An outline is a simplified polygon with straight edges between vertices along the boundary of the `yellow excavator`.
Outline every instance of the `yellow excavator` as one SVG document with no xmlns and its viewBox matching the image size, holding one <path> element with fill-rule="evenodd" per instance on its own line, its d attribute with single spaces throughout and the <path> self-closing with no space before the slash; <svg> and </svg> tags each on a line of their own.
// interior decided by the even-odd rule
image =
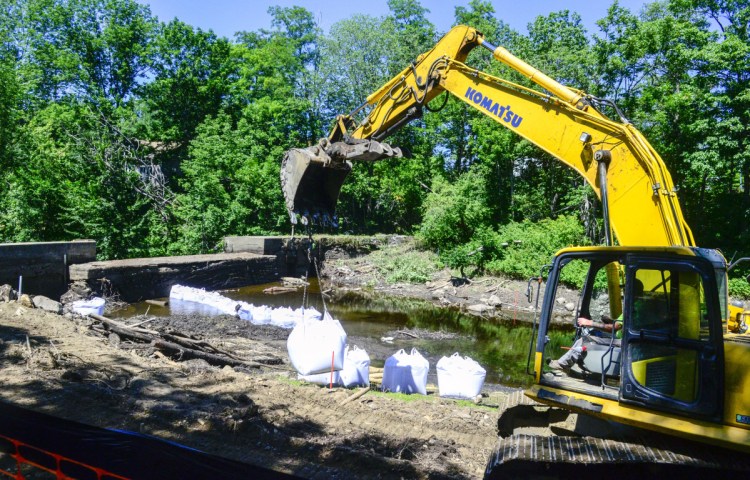
<svg viewBox="0 0 750 480">
<path fill-rule="evenodd" d="M 400 157 L 401 151 L 381 142 L 405 123 L 420 116 L 429 102 L 445 91 L 533 143 L 578 172 L 601 198 L 606 246 L 568 248 L 557 253 L 548 269 L 542 304 L 529 357 L 528 369 L 535 382 L 525 393 L 529 398 L 544 404 L 735 451 L 750 453 L 750 376 L 744 369 L 750 362 L 750 337 L 741 334 L 746 328 L 741 309 L 729 310 L 727 287 L 727 262 L 720 252 L 695 246 L 693 235 L 685 221 L 670 174 L 657 152 L 612 102 L 566 87 L 501 48 L 490 44 L 477 29 L 457 26 L 348 115 L 339 115 L 329 136 L 312 147 L 287 151 L 282 162 L 281 184 L 292 223 L 336 225 L 335 206 L 342 185 L 354 162 Z M 574 318 L 605 316 L 622 319 L 619 333 L 587 345 L 573 371 L 558 372 L 549 366 L 562 352 L 550 342 L 548 333 L 556 316 L 555 303 L 565 269 L 585 272 Z M 470 51 L 479 45 L 489 50 L 493 57 L 541 87 L 541 92 L 472 68 L 464 63 Z M 620 118 L 611 120 L 603 112 L 608 108 Z M 578 329 L 583 338 L 597 334 Z M 490 462 L 502 463 L 502 454 Z M 594 448 L 588 443 L 581 450 Z"/>
</svg>

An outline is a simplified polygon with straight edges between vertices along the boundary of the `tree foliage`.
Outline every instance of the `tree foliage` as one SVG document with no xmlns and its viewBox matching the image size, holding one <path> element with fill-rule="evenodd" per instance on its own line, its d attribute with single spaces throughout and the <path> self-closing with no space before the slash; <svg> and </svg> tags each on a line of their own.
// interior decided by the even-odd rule
<svg viewBox="0 0 750 480">
<path fill-rule="evenodd" d="M 326 134 L 336 115 L 353 111 L 374 91 L 435 43 L 440 34 L 428 19 L 429 10 L 418 0 L 388 0 L 389 13 L 381 18 L 354 14 L 323 33 L 311 12 L 299 7 L 271 7 L 269 27 L 225 38 L 175 19 L 164 23 L 136 0 L 6 0 L 0 8 L 0 232 L 1 241 L 97 239 L 102 258 L 216 251 L 225 235 L 281 233 L 289 232 L 278 180 L 280 160 L 285 149 L 310 145 Z M 488 0 L 473 0 L 454 10 L 455 24 L 469 24 L 560 82 L 615 101 L 621 113 L 643 131 L 668 165 L 684 210 L 699 244 L 746 256 L 750 237 L 750 9 L 745 3 L 731 0 L 670 0 L 651 3 L 635 13 L 614 2 L 592 32 L 586 31 L 577 12 L 565 9 L 535 18 L 523 33 L 507 26 Z M 388 140 L 411 150 L 412 158 L 356 166 L 342 192 L 338 210 L 347 231 L 416 233 L 449 264 L 526 276 L 558 246 L 601 241 L 600 205 L 582 179 L 548 154 L 457 101 L 449 100 L 445 107 L 416 120 Z M 466 63 L 531 88 L 530 81 L 494 61 L 485 49 L 475 49 Z"/>
</svg>

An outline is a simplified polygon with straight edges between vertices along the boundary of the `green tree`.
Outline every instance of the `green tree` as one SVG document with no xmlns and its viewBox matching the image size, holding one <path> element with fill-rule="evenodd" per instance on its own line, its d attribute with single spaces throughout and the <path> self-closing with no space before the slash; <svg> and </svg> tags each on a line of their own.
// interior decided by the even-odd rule
<svg viewBox="0 0 750 480">
<path fill-rule="evenodd" d="M 164 142 L 172 142 L 184 148 L 189 140 L 194 137 L 197 126 L 209 115 L 216 115 L 224 105 L 224 99 L 229 92 L 229 79 L 234 73 L 234 66 L 230 55 L 231 45 L 226 39 L 217 37 L 214 33 L 201 31 L 175 19 L 160 28 L 150 48 L 150 71 L 154 78 L 139 91 L 142 102 L 141 108 L 147 111 L 148 124 L 144 125 L 142 134 L 146 139 Z"/>
<path fill-rule="evenodd" d="M 6 178 L 8 193 L 2 200 L 2 213 L 0 217 L 0 236 L 6 240 L 19 241 L 45 241 L 90 238 L 97 240 L 98 254 L 103 258 L 123 258 L 146 253 L 140 240 L 148 234 L 143 223 L 148 211 L 148 199 L 140 193 L 141 179 L 136 170 L 138 145 L 126 138 L 97 111 L 83 103 L 63 104 L 53 104 L 39 112 L 20 132 L 20 150 L 27 152 L 23 159 Z"/>
<path fill-rule="evenodd" d="M 417 42 L 425 42 L 434 33 L 431 25 L 422 23 L 425 11 L 415 2 L 392 2 L 391 7 L 396 10 L 384 19 L 358 15 L 335 24 L 322 47 L 321 73 L 325 81 L 325 92 L 331 120 L 335 115 L 349 113 L 364 102 L 368 96 L 391 78 L 393 73 L 402 71 L 419 52 L 405 50 L 402 42 L 413 46 Z M 390 231 L 410 232 L 420 218 L 419 210 L 424 194 L 424 185 L 428 184 L 433 174 L 430 159 L 433 141 L 417 119 L 386 140 L 394 145 L 407 147 L 412 153 L 411 159 L 358 164 L 343 187 L 338 212 L 345 222 L 347 230 L 363 232 Z"/>
<path fill-rule="evenodd" d="M 423 7 L 418 0 L 387 0 L 390 13 L 383 21 L 386 31 L 392 31 L 396 39 L 396 43 L 388 46 L 392 48 L 387 66 L 387 73 L 391 76 L 395 75 L 408 66 L 410 62 L 414 61 L 417 55 L 430 49 L 437 39 L 434 25 L 427 19 L 426 14 L 430 12 L 427 8 Z"/>
<path fill-rule="evenodd" d="M 24 29 L 29 34 L 23 41 L 28 47 L 26 60 L 37 77 L 36 90 L 38 98 L 45 100 L 55 100 L 62 97 L 72 95 L 100 104 L 105 101 L 119 107 L 131 95 L 146 71 L 146 51 L 157 23 L 147 7 L 132 0 L 31 0 L 22 8 Z"/>
<path fill-rule="evenodd" d="M 226 114 L 210 119 L 199 127 L 197 137 L 191 145 L 189 157 L 182 165 L 184 176 L 180 182 L 182 193 L 177 195 L 175 212 L 179 225 L 178 239 L 171 247 L 174 253 L 204 253 L 216 251 L 221 248 L 220 242 L 225 235 L 258 235 L 278 232 L 286 219 L 279 189 L 278 160 L 289 145 L 283 130 L 269 127 L 267 122 L 277 120 L 280 106 L 269 99 L 257 102 L 235 128 L 231 119 Z M 267 128 L 257 128 L 265 122 Z"/>
<path fill-rule="evenodd" d="M 481 174 L 478 169 L 472 169 L 453 183 L 439 177 L 433 182 L 432 188 L 424 203 L 424 219 L 420 227 L 419 236 L 428 247 L 445 252 L 460 245 L 473 237 L 476 232 L 490 226 L 490 211 L 486 201 L 486 195 L 476 185 L 482 182 Z"/>
<path fill-rule="evenodd" d="M 13 35 L 15 28 L 13 21 L 15 14 L 14 4 L 8 3 L 0 7 L 0 57 L 0 168 L 5 174 L 12 163 L 13 157 L 12 147 L 17 129 L 16 123 L 21 112 L 18 107 L 23 90 L 19 80 L 19 74 L 17 70 L 17 59 L 20 54 L 14 40 Z"/>
<path fill-rule="evenodd" d="M 181 164 L 182 174 L 174 212 L 178 227 L 171 251 L 183 253 L 207 252 L 219 249 L 222 236 L 232 235 L 273 233 L 288 228 L 279 183 L 279 165 L 285 151 L 318 137 L 314 103 L 316 96 L 308 67 L 314 70 L 317 60 L 316 45 L 318 32 L 309 12 L 295 7 L 291 9 L 271 8 L 277 31 L 243 32 L 238 35 L 239 43 L 233 47 L 232 57 L 237 70 L 228 87 L 233 96 L 225 112 L 205 119 L 199 126 L 186 158 Z"/>
<path fill-rule="evenodd" d="M 322 33 L 316 22 L 312 13 L 301 7 L 284 8 L 280 7 L 271 7 L 268 12 L 273 16 L 272 25 L 280 30 L 279 34 L 283 41 L 292 43 L 296 62 L 290 66 L 293 73 L 291 80 L 293 87 L 293 95 L 305 104 L 302 113 L 303 119 L 300 131 L 306 143 L 312 144 L 324 134 L 323 129 L 328 126 L 324 124 L 323 109 L 323 81 L 320 71 L 321 58 L 320 45 Z"/>
<path fill-rule="evenodd" d="M 747 233 L 736 234 L 736 224 L 747 224 L 748 214 L 743 170 L 747 164 L 747 125 L 748 46 L 745 23 L 742 19 L 747 7 L 733 2 L 672 1 L 648 5 L 638 22 L 625 11 L 613 7 L 601 26 L 608 37 L 597 45 L 597 59 L 609 76 L 610 91 L 623 94 L 626 110 L 660 153 L 674 178 L 688 222 L 692 226 L 699 244 L 723 247 L 727 249 L 745 249 Z"/>
</svg>

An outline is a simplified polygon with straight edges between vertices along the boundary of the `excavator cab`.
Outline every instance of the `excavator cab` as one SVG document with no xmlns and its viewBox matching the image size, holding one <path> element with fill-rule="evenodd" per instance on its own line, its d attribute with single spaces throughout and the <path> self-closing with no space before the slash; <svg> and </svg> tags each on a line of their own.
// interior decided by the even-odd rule
<svg viewBox="0 0 750 480">
<path fill-rule="evenodd" d="M 684 416 L 717 422 L 723 415 L 724 370 L 721 304 L 718 297 L 712 251 L 693 248 L 589 247 L 566 249 L 557 255 L 550 271 L 541 313 L 534 368 L 536 383 L 526 394 L 549 405 L 573 407 L 584 413 L 603 415 L 608 407 L 613 420 L 623 421 L 627 416 L 622 409 L 646 408 L 683 418 L 674 423 L 684 423 Z M 600 321 L 602 313 L 614 313 L 610 306 L 619 302 L 619 295 L 608 290 L 605 269 L 614 263 L 623 271 L 622 324 L 620 337 L 593 342 L 603 350 L 597 353 L 598 363 L 588 359 L 589 368 L 581 372 L 558 372 L 549 367 L 549 363 L 564 353 L 563 346 L 553 344 L 547 334 L 558 313 L 554 308 L 563 280 L 578 272 L 586 271 L 575 317 L 581 316 Z M 591 331 L 579 335 L 598 335 Z M 649 429 L 648 423 L 636 425 Z"/>
</svg>

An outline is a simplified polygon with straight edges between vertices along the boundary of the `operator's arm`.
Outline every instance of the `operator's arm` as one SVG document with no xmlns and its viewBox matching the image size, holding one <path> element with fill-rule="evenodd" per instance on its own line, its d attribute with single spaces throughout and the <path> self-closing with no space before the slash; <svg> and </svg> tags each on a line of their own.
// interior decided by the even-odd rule
<svg viewBox="0 0 750 480">
<path fill-rule="evenodd" d="M 620 330 L 622 327 L 622 323 L 618 321 L 613 322 L 615 323 L 607 323 L 605 318 L 610 320 L 611 322 L 611 318 L 603 316 L 602 318 L 603 322 L 596 322 L 590 319 L 582 317 L 578 318 L 578 326 L 592 328 L 606 332 L 611 333 L 614 331 Z"/>
</svg>

